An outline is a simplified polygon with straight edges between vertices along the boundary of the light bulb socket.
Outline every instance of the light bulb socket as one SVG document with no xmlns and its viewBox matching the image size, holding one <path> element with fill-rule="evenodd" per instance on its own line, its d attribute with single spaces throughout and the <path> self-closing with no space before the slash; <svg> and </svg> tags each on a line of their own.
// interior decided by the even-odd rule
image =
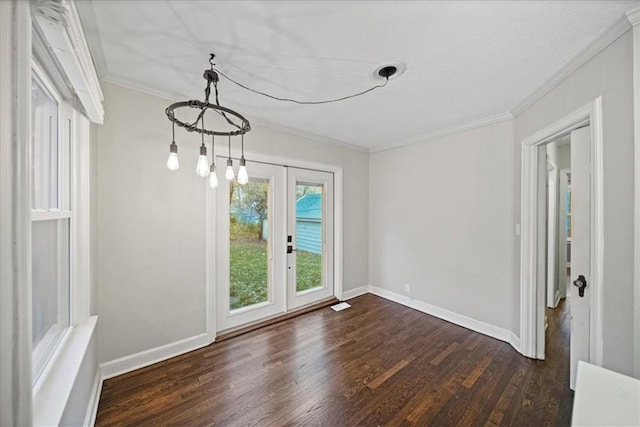
<svg viewBox="0 0 640 427">
<path fill-rule="evenodd" d="M 175 141 L 171 141 L 173 142 L 170 145 L 170 153 L 176 153 L 177 155 L 178 150 L 177 143 L 176 145 Z"/>
<path fill-rule="evenodd" d="M 228 158 L 227 160 L 227 164 L 228 168 L 229 166 L 233 166 L 233 162 L 231 158 Z"/>
<path fill-rule="evenodd" d="M 200 146 L 200 155 L 203 156 L 207 156 L 207 150 L 205 145 L 204 144 Z"/>
<path fill-rule="evenodd" d="M 215 165 L 213 162 L 210 166 L 210 173 L 215 173 Z"/>
<path fill-rule="evenodd" d="M 246 161 L 244 157 L 241 157 L 240 161 L 239 162 L 240 167 L 242 167 L 246 166 Z"/>
</svg>

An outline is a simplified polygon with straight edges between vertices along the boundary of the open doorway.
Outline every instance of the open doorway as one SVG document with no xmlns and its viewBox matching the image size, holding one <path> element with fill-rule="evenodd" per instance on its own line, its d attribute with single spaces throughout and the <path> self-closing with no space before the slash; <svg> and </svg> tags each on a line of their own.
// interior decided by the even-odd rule
<svg viewBox="0 0 640 427">
<path fill-rule="evenodd" d="M 548 170 L 546 149 L 548 144 L 568 135 L 571 139 L 571 245 L 569 257 L 571 265 L 571 283 L 580 282 L 580 291 L 571 285 L 571 302 L 570 329 L 571 333 L 570 352 L 571 381 L 572 387 L 578 361 L 583 360 L 598 365 L 602 365 L 602 320 L 603 210 L 602 123 L 602 100 L 598 98 L 589 104 L 530 136 L 522 141 L 522 220 L 521 253 L 521 332 L 520 351 L 523 355 L 537 359 L 545 359 L 545 313 L 547 309 L 548 268 L 547 261 L 547 224 L 548 218 L 546 184 Z"/>
<path fill-rule="evenodd" d="M 571 274 L 571 147 L 570 135 L 566 135 L 551 142 L 546 146 L 547 166 L 547 236 L 546 303 L 548 309 L 556 309 L 561 300 L 566 298 L 570 289 L 569 285 Z"/>
<path fill-rule="evenodd" d="M 541 233 L 546 234 L 546 297 L 540 304 L 545 304 L 545 359 L 563 368 L 558 372 L 565 384 L 570 385 L 571 300 L 571 289 L 569 285 L 571 277 L 571 224 L 571 139 L 569 134 L 553 140 L 540 149 L 546 153 L 547 172 L 546 177 L 546 224 Z"/>
</svg>

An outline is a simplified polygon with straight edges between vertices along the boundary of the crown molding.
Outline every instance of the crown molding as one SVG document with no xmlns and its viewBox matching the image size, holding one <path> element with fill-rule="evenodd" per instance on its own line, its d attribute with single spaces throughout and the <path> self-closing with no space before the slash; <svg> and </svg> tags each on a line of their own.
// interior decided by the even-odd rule
<svg viewBox="0 0 640 427">
<path fill-rule="evenodd" d="M 321 136 L 313 133 L 278 124 L 264 120 L 254 118 L 250 119 L 251 124 L 291 134 L 315 141 L 363 153 L 372 153 L 385 151 L 433 139 L 451 134 L 508 120 L 515 116 L 508 112 L 475 121 L 465 123 L 412 138 L 389 145 L 385 145 L 376 149 L 372 149 L 354 144 Z M 167 91 L 158 90 L 142 82 L 120 75 L 111 73 L 102 78 L 103 82 L 167 100 L 173 102 L 180 98 L 184 98 L 184 95 Z"/>
<path fill-rule="evenodd" d="M 364 153 L 370 153 L 371 151 L 369 148 L 346 142 L 318 135 L 313 133 L 266 121 L 259 119 L 252 119 L 251 123 L 264 127 L 283 132 L 298 136 L 315 141 L 335 146 L 339 148 L 344 148 Z"/>
<path fill-rule="evenodd" d="M 477 120 L 464 123 L 439 130 L 416 137 L 413 137 L 397 143 L 370 150 L 371 153 L 377 153 L 392 150 L 423 142 L 425 142 L 453 134 L 465 131 L 506 121 L 514 118 L 513 113 L 507 112 Z"/>
<path fill-rule="evenodd" d="M 640 25 L 640 7 L 631 10 L 626 13 L 626 16 L 628 20 L 632 26 Z"/>
<path fill-rule="evenodd" d="M 143 82 L 120 75 L 116 74 L 106 74 L 101 80 L 106 83 L 132 90 L 138 92 L 167 100 L 167 101 L 174 102 L 179 99 L 184 99 L 185 96 L 176 92 L 172 92 L 163 90 L 159 90 Z"/>
<path fill-rule="evenodd" d="M 253 118 L 250 121 L 251 124 L 298 136 L 315 141 L 354 151 L 365 153 L 370 153 L 369 148 L 325 137 L 312 133 L 259 119 Z M 166 91 L 158 90 L 142 82 L 119 75 L 115 74 L 109 74 L 102 79 L 103 82 L 118 86 L 163 99 L 172 102 L 185 97 L 183 95 Z"/>
<path fill-rule="evenodd" d="M 514 117 L 519 115 L 526 110 L 555 87 L 575 72 L 605 48 L 627 31 L 631 26 L 630 22 L 631 18 L 628 14 L 621 17 L 610 27 L 601 33 L 587 46 L 570 60 L 568 64 L 566 65 L 554 75 L 544 84 L 516 106 L 511 112 Z"/>
</svg>

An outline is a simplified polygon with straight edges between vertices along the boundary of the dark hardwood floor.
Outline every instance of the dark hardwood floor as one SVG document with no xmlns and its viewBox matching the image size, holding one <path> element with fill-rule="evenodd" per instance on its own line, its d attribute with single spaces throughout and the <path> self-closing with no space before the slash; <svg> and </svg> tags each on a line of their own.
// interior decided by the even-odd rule
<svg viewBox="0 0 640 427">
<path fill-rule="evenodd" d="M 118 377 L 104 381 L 96 425 L 261 425 L 320 425 L 333 426 L 370 425 L 499 425 L 532 426 L 569 425 L 574 394 L 568 389 L 568 365 L 569 329 L 567 304 L 562 302 L 558 309 L 549 311 L 546 361 L 535 361 L 522 357 L 510 345 L 372 295 L 368 294 L 348 301 L 353 307 L 338 313 L 326 308 L 224 341 Z"/>
</svg>

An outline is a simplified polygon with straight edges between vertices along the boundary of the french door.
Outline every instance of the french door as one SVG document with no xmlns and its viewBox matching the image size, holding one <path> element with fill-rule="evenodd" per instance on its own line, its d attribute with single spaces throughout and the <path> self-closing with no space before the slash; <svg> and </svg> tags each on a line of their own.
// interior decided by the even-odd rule
<svg viewBox="0 0 640 427">
<path fill-rule="evenodd" d="M 262 163 L 248 162 L 249 182 L 244 185 L 222 179 L 216 195 L 216 289 L 217 303 L 216 318 L 218 330 L 224 330 L 280 314 L 292 309 L 333 296 L 333 174 Z M 224 164 L 224 159 L 218 157 L 217 164 Z"/>
</svg>

